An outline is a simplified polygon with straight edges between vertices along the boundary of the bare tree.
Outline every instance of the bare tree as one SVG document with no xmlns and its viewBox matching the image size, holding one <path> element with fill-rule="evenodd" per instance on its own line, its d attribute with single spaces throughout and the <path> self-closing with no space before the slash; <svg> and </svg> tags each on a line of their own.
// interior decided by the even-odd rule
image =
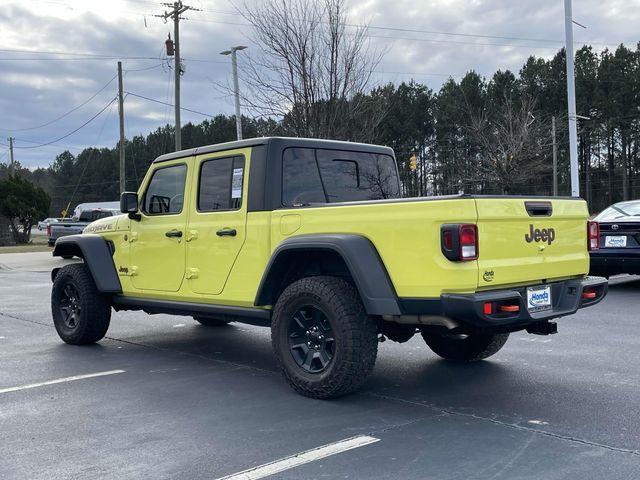
<svg viewBox="0 0 640 480">
<path fill-rule="evenodd" d="M 298 136 L 366 141 L 373 137 L 375 128 L 383 118 L 385 110 L 384 99 L 369 96 L 371 76 L 384 54 L 372 48 L 366 36 L 367 27 L 349 25 L 343 0 L 264 0 L 252 6 L 245 5 L 238 10 L 253 27 L 252 41 L 256 44 L 241 67 L 244 89 L 244 102 L 256 115 L 281 118 L 287 131 Z"/>
<path fill-rule="evenodd" d="M 516 191 L 525 184 L 538 181 L 547 173 L 550 167 L 544 154 L 548 133 L 541 121 L 532 114 L 535 104 L 533 99 L 525 95 L 519 97 L 515 103 L 510 96 L 505 95 L 502 102 L 478 113 L 470 115 L 470 134 L 481 151 L 477 156 L 476 171 L 470 175 L 486 185 L 492 183 L 499 186 L 503 193 L 508 194 Z"/>
</svg>

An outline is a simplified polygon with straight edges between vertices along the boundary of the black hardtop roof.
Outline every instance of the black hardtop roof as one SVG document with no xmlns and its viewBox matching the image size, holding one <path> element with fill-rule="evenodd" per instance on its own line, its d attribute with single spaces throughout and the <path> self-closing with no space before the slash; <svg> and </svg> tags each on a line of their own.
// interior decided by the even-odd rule
<svg viewBox="0 0 640 480">
<path fill-rule="evenodd" d="M 368 144 L 343 141 L 290 137 L 261 137 L 197 147 L 166 154 L 160 156 L 154 160 L 154 163 L 166 161 L 174 159 L 222 151 L 277 143 L 281 150 L 292 147 L 335 149 L 347 150 L 380 154 L 393 155 L 393 151 L 390 147 Z"/>
</svg>

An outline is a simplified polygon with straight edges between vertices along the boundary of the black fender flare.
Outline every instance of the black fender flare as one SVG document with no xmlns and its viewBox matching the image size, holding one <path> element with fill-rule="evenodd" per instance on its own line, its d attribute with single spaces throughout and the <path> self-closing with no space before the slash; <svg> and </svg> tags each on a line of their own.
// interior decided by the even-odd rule
<svg viewBox="0 0 640 480">
<path fill-rule="evenodd" d="M 382 260 L 375 247 L 370 240 L 361 235 L 351 234 L 309 234 L 289 238 L 285 240 L 276 247 L 266 268 L 260 283 L 254 304 L 260 306 L 271 304 L 271 292 L 277 287 L 280 273 L 283 267 L 282 263 L 286 261 L 286 253 L 293 251 L 329 251 L 337 253 L 345 263 L 359 293 L 367 313 L 371 315 L 400 315 L 401 311 L 395 290 Z"/>
<path fill-rule="evenodd" d="M 108 241 L 99 235 L 93 234 L 80 234 L 61 237 L 56 241 L 53 252 L 53 256 L 59 257 L 73 255 L 81 257 L 88 268 L 92 276 L 98 290 L 102 293 L 114 294 L 115 293 L 122 293 L 122 287 L 113 260 L 112 255 L 113 251 L 110 247 Z M 54 280 L 59 269 L 52 270 L 52 280 Z"/>
</svg>

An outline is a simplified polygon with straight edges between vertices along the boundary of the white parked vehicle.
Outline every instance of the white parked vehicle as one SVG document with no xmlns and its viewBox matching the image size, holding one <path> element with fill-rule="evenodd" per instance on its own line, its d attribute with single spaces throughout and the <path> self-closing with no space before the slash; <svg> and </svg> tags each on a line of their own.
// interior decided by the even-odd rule
<svg viewBox="0 0 640 480">
<path fill-rule="evenodd" d="M 110 210 L 119 211 L 120 207 L 120 201 L 114 201 L 112 202 L 91 202 L 78 204 L 74 209 L 73 218 L 79 219 L 82 212 L 93 210 Z"/>
</svg>

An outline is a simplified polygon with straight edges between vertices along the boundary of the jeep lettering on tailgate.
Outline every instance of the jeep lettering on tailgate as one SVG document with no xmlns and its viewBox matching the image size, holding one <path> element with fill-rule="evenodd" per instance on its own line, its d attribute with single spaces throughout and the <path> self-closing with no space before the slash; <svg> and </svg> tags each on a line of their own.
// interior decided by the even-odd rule
<svg viewBox="0 0 640 480">
<path fill-rule="evenodd" d="M 527 243 L 538 242 L 545 242 L 550 246 L 555 239 L 555 229 L 553 228 L 534 229 L 534 225 L 530 223 L 530 229 L 529 233 L 525 234 L 525 239 Z"/>
</svg>

